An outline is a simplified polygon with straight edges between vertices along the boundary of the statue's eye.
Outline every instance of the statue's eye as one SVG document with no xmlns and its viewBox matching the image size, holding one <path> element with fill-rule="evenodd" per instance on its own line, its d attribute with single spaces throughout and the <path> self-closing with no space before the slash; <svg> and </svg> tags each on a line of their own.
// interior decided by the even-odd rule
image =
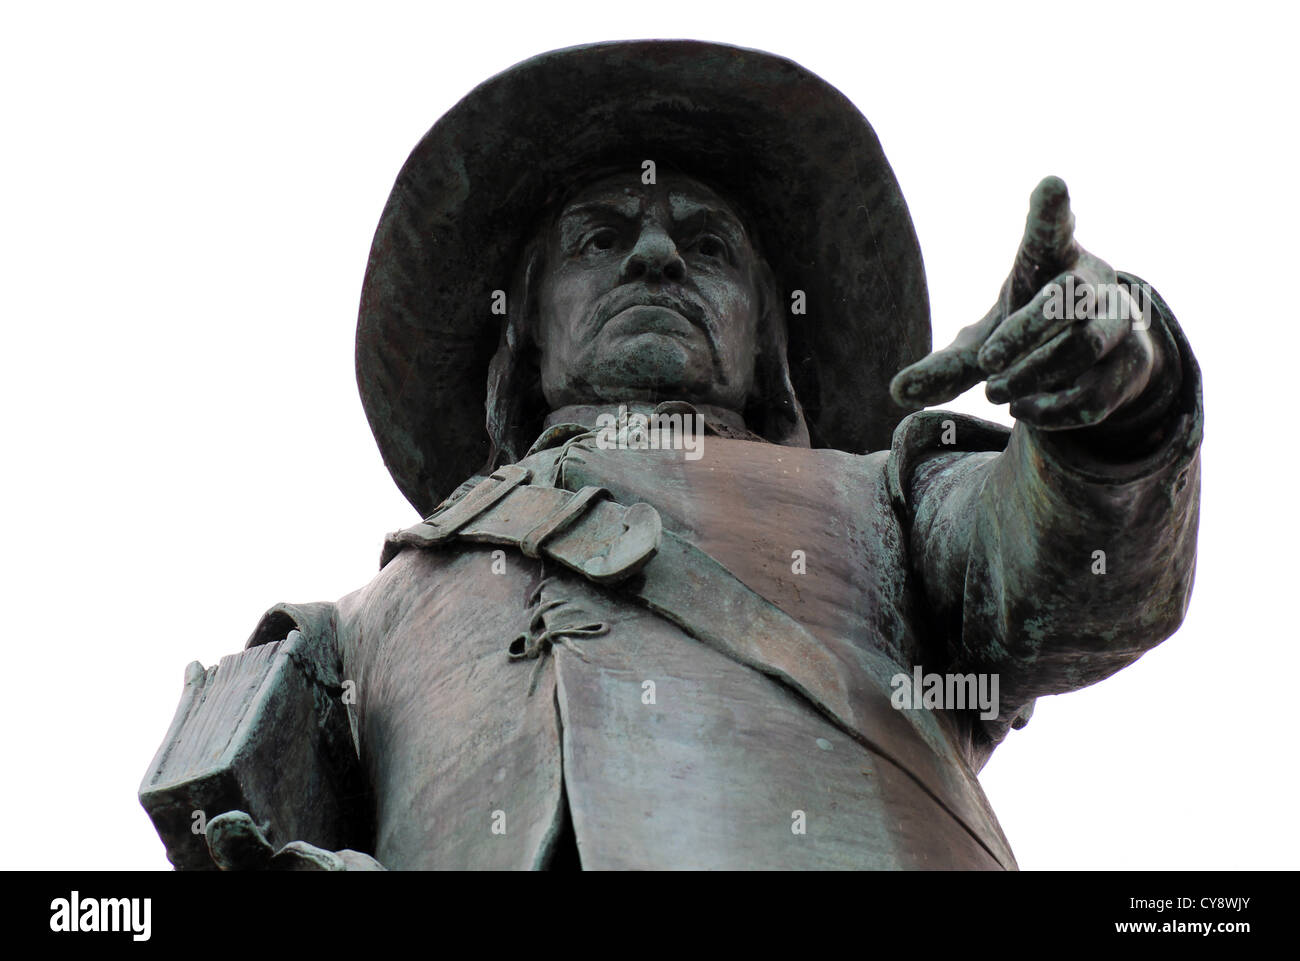
<svg viewBox="0 0 1300 961">
<path fill-rule="evenodd" d="M 728 249 L 725 243 L 715 235 L 709 234 L 699 237 L 694 246 L 696 251 L 703 256 L 715 259 L 724 260 L 728 258 Z"/>
<path fill-rule="evenodd" d="M 619 239 L 618 231 L 611 227 L 605 227 L 598 230 L 588 237 L 584 245 L 584 251 L 608 251 L 614 249 Z"/>
</svg>

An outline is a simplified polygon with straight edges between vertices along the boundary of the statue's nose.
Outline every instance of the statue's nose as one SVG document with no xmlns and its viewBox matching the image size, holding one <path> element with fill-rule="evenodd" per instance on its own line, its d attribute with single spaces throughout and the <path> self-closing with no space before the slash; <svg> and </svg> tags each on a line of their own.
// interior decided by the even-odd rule
<svg viewBox="0 0 1300 961">
<path fill-rule="evenodd" d="M 639 280 L 650 282 L 672 281 L 681 282 L 685 275 L 685 264 L 670 236 L 661 229 L 651 228 L 642 231 L 635 245 L 623 262 L 621 279 L 624 283 Z"/>
</svg>

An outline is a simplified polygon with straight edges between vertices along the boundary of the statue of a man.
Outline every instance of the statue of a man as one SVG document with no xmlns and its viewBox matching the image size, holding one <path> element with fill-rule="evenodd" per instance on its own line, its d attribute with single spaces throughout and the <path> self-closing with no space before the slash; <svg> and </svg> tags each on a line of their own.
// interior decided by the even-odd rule
<svg viewBox="0 0 1300 961">
<path fill-rule="evenodd" d="M 221 866 L 444 868 L 1015 868 L 1015 860 L 975 776 L 1010 728 L 1027 723 L 1035 698 L 1088 686 L 1127 665 L 1178 628 L 1192 587 L 1199 488 L 1200 393 L 1196 362 L 1163 300 L 1077 245 L 1065 185 L 1049 177 L 1033 193 L 1024 237 L 992 310 L 945 349 L 930 354 L 928 307 L 919 250 L 896 182 L 865 119 L 838 92 L 795 64 L 764 53 L 696 42 L 636 41 L 560 50 L 519 65 L 478 87 L 431 129 L 402 170 L 378 229 L 363 293 L 356 351 L 360 392 L 387 466 L 425 520 L 387 538 L 378 576 L 335 604 L 277 605 L 256 629 L 248 653 L 295 635 L 310 640 L 326 701 L 339 697 L 365 796 L 365 855 L 292 834 L 269 809 L 213 817 L 205 841 Z M 1011 403 L 1014 430 L 948 412 L 907 412 L 949 399 L 984 380 L 990 401 Z"/>
</svg>

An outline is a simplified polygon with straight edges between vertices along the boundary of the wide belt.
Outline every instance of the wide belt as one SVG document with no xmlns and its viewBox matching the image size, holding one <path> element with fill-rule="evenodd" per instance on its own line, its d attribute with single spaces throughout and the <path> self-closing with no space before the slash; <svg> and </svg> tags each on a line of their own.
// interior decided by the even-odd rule
<svg viewBox="0 0 1300 961">
<path fill-rule="evenodd" d="M 527 485 L 531 471 L 516 464 L 498 469 L 462 497 L 439 509 L 421 522 L 386 537 L 381 568 L 406 547 L 433 548 L 458 540 L 511 545 L 530 557 L 547 557 L 597 583 L 614 586 L 709 646 L 791 686 L 862 744 L 902 769 L 951 814 L 1006 868 L 1015 868 L 1015 860 L 974 778 L 930 712 L 895 710 L 886 691 L 898 667 L 882 655 L 847 644 L 834 651 L 786 613 L 749 588 L 709 554 L 662 527 L 659 514 L 650 504 L 619 505 L 603 488 L 585 487 L 576 493 L 556 488 Z"/>
</svg>

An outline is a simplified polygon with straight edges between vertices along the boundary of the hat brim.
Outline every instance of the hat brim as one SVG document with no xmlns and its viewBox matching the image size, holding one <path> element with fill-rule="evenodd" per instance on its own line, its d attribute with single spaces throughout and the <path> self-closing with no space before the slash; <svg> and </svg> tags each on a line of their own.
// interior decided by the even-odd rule
<svg viewBox="0 0 1300 961">
<path fill-rule="evenodd" d="M 400 172 L 376 231 L 363 286 L 356 342 L 357 378 L 364 407 L 385 463 L 404 495 L 424 515 L 489 456 L 485 403 L 488 364 L 498 345 L 502 319 L 491 312 L 492 290 L 510 288 L 515 262 L 549 198 L 585 171 L 648 158 L 712 184 L 743 209 L 785 297 L 801 289 L 807 313 L 788 316 L 790 372 L 814 445 L 859 453 L 884 448 L 904 413 L 888 395 L 891 375 L 930 351 L 929 305 L 920 251 L 902 193 L 867 120 L 839 91 L 794 62 L 764 52 L 696 41 L 621 41 L 552 51 L 519 64 L 479 85 L 438 121 L 415 148 Z"/>
</svg>

